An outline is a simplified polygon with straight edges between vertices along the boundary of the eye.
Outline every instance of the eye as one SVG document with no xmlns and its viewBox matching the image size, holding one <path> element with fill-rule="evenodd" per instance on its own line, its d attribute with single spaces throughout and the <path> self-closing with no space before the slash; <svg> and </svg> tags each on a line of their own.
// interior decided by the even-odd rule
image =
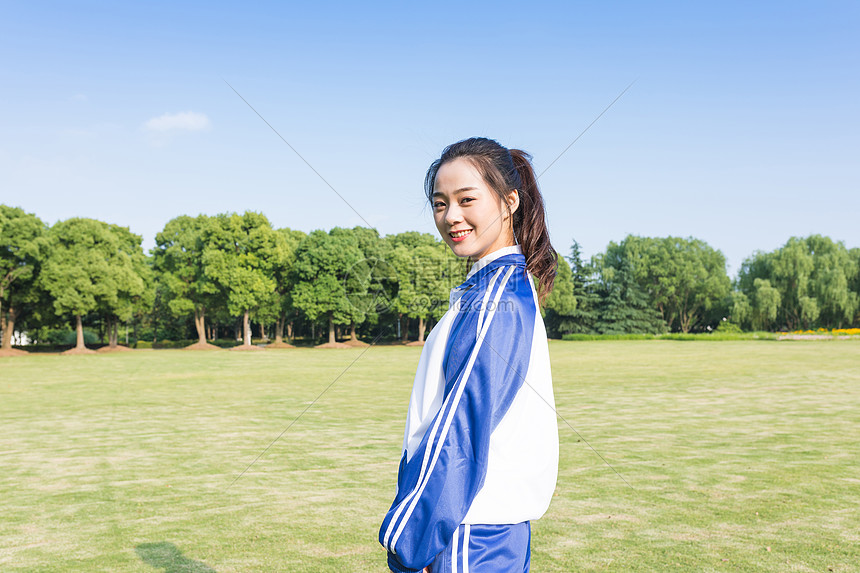
<svg viewBox="0 0 860 573">
<path fill-rule="evenodd" d="M 437 208 L 441 205 L 445 205 L 441 202 L 437 201 L 438 202 L 434 202 L 433 206 L 435 207 L 433 208 Z"/>
<path fill-rule="evenodd" d="M 464 201 L 472 201 L 475 199 L 473 198 L 467 197 L 462 200 Z"/>
</svg>

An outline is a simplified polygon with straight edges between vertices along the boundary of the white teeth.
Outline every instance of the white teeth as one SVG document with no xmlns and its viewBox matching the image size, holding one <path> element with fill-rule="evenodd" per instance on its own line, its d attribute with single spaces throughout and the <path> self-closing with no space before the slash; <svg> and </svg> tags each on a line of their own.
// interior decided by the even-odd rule
<svg viewBox="0 0 860 573">
<path fill-rule="evenodd" d="M 471 232 L 471 230 L 466 230 L 468 231 L 464 231 L 453 233 L 450 235 L 455 238 L 459 238 L 462 237 Z"/>
</svg>

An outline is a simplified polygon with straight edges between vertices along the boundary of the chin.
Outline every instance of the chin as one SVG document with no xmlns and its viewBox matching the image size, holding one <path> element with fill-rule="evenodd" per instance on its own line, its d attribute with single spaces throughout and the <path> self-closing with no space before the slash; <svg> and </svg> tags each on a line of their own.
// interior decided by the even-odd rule
<svg viewBox="0 0 860 573">
<path fill-rule="evenodd" d="M 465 258 L 471 256 L 468 254 L 464 254 L 463 250 L 460 247 L 460 245 L 448 243 L 450 248 L 454 255 L 460 258 Z"/>
</svg>

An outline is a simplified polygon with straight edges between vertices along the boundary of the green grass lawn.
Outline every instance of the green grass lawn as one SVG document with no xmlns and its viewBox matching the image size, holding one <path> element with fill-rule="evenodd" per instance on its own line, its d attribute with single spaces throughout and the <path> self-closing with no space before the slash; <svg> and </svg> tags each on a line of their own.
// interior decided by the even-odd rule
<svg viewBox="0 0 860 573">
<path fill-rule="evenodd" d="M 420 347 L 373 347 L 347 350 L 299 349 L 248 353 L 163 350 L 80 356 L 43 355 L 0 359 L 0 571 L 164 571 L 175 573 L 270 571 L 386 571 L 384 551 L 377 541 L 378 527 L 393 498 L 407 405 Z M 860 560 L 860 343 L 852 341 L 610 341 L 550 342 L 561 442 L 561 466 L 555 497 L 545 517 L 533 523 L 532 571 L 859 571 Z M 235 482 L 236 477 L 357 357 L 340 379 Z"/>
</svg>

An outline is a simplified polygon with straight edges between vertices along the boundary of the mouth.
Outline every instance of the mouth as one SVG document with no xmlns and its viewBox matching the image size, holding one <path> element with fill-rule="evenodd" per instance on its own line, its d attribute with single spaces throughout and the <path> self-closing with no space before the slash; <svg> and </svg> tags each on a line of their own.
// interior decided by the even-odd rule
<svg viewBox="0 0 860 573">
<path fill-rule="evenodd" d="M 463 230 L 454 232 L 450 232 L 449 235 L 453 241 L 458 242 L 463 240 L 470 235 L 473 230 L 468 228 L 467 230 Z"/>
</svg>

